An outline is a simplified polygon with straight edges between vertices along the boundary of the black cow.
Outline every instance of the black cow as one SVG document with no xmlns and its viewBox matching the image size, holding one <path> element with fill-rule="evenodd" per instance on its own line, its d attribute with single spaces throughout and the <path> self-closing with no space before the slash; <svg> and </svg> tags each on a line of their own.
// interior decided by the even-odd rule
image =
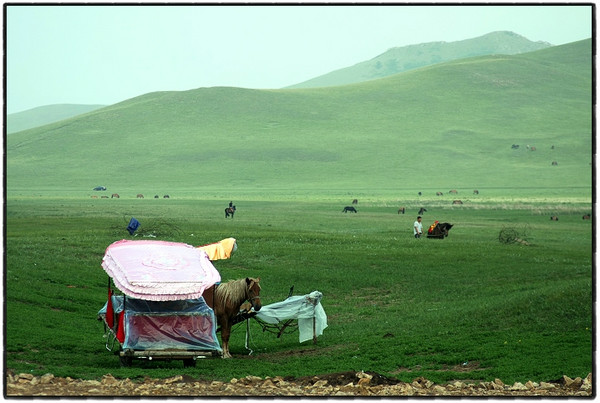
<svg viewBox="0 0 600 403">
<path fill-rule="evenodd" d="M 357 211 L 354 207 L 350 206 L 346 206 L 346 208 L 345 206 L 342 212 L 344 213 L 351 212 L 357 213 Z"/>
</svg>

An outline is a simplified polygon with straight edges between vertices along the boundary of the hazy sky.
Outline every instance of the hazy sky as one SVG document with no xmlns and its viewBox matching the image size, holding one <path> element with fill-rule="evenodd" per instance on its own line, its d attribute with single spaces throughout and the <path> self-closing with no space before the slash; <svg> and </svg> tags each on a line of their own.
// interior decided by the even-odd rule
<svg viewBox="0 0 600 403">
<path fill-rule="evenodd" d="M 65 103 L 86 104 L 112 104 L 153 91 L 194 89 L 199 87 L 228 86 L 251 88 L 280 88 L 373 58 L 390 48 L 433 41 L 454 41 L 472 38 L 500 30 L 512 31 L 534 41 L 544 41 L 557 45 L 588 38 L 592 36 L 592 6 L 542 5 L 517 6 L 487 5 L 384 5 L 243 6 L 223 5 L 200 6 L 148 5 L 140 6 L 96 5 L 60 6 L 6 5 L 6 101 L 8 114 L 44 105 Z"/>
</svg>

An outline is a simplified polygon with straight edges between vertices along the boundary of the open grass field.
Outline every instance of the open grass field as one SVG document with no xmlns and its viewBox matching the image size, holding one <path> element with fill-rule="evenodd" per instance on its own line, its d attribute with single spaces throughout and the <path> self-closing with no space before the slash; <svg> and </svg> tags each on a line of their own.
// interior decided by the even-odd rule
<svg viewBox="0 0 600 403">
<path fill-rule="evenodd" d="M 5 336 L 6 368 L 21 372 L 96 379 L 107 373 L 126 378 L 162 378 L 184 373 L 197 378 L 223 380 L 247 376 L 305 376 L 353 370 L 373 371 L 408 382 L 422 375 L 435 382 L 453 380 L 550 381 L 563 375 L 584 377 L 593 370 L 592 221 L 582 219 L 582 215 L 591 212 L 591 190 L 523 189 L 482 191 L 478 197 L 460 189 L 458 197 L 425 194 L 420 199 L 412 189 L 398 195 L 338 194 L 280 196 L 252 194 L 252 190 L 235 195 L 217 189 L 203 194 L 171 194 L 171 199 L 136 199 L 134 194 L 115 199 L 90 199 L 89 194 L 37 192 L 9 197 L 6 202 Z M 237 238 L 239 249 L 230 260 L 214 262 L 224 281 L 248 276 L 261 278 L 263 304 L 282 301 L 293 284 L 295 296 L 321 290 L 329 325 L 315 346 L 310 342 L 299 344 L 297 332 L 277 338 L 250 321 L 252 355 L 245 349 L 245 324 L 235 327 L 231 342 L 232 360 L 210 359 L 199 361 L 195 368 L 183 368 L 181 361 L 167 362 L 136 361 L 131 368 L 121 368 L 117 357 L 105 349 L 104 328 L 95 316 L 106 300 L 107 276 L 100 266 L 105 247 L 116 240 L 133 238 L 124 230 L 133 215 L 142 223 L 137 236 L 202 245 L 230 237 Z M 454 223 L 447 240 L 413 239 L 411 227 L 419 207 L 425 206 L 424 228 L 436 220 Z M 520 231 L 530 245 L 499 243 L 498 234 L 505 226 Z M 224 219 L 223 210 L 232 198 L 238 209 L 234 219 Z M 358 214 L 345 214 L 340 211 L 356 197 Z M 451 206 L 453 197 L 468 201 L 462 206 Z M 408 207 L 405 215 L 396 214 L 399 206 Z M 559 221 L 550 221 L 550 215 L 559 215 Z"/>
</svg>

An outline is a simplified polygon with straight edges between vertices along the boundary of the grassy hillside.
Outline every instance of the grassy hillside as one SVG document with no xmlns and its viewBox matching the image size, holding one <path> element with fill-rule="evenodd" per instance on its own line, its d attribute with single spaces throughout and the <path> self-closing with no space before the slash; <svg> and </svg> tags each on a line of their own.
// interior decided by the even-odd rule
<svg viewBox="0 0 600 403">
<path fill-rule="evenodd" d="M 191 91 L 150 93 L 82 116 L 14 134 L 7 138 L 7 194 L 63 189 L 85 193 L 98 184 L 107 186 L 110 191 L 167 192 L 171 189 L 187 189 L 204 193 L 215 190 L 300 192 L 307 190 L 330 192 L 394 192 L 400 189 L 447 190 L 454 188 L 528 187 L 571 188 L 589 195 L 591 190 L 592 126 L 591 39 L 521 55 L 480 57 L 446 63 L 364 83 L 319 89 L 255 90 L 236 88 L 203 88 Z M 536 146 L 537 151 L 528 151 L 526 145 Z M 520 144 L 520 149 L 512 150 L 511 144 Z"/>
<path fill-rule="evenodd" d="M 105 105 L 90 105 L 68 104 L 58 104 L 56 105 L 47 105 L 16 113 L 7 114 L 6 119 L 6 130 L 8 134 L 44 125 L 55 122 L 102 108 Z"/>
<path fill-rule="evenodd" d="M 497 31 L 475 38 L 453 42 L 432 42 L 393 48 L 372 59 L 316 77 L 298 84 L 293 85 L 287 88 L 300 88 L 334 86 L 360 82 L 388 76 L 402 72 L 431 65 L 469 57 L 499 54 L 510 55 L 529 52 L 549 47 L 550 43 L 542 42 L 533 42 L 519 35 L 509 31 Z"/>
</svg>

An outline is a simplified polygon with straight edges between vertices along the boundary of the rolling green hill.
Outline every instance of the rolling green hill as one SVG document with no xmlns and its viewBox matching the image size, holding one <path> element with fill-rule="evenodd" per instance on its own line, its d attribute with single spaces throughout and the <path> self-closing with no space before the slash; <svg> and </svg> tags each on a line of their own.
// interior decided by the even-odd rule
<svg viewBox="0 0 600 403">
<path fill-rule="evenodd" d="M 452 42 L 432 42 L 393 48 L 374 58 L 345 68 L 340 69 L 288 87 L 289 88 L 300 88 L 334 86 L 360 82 L 385 77 L 406 71 L 431 65 L 464 58 L 496 54 L 511 55 L 529 52 L 549 47 L 550 43 L 542 42 L 534 42 L 510 31 L 497 31 L 475 38 Z"/>
<path fill-rule="evenodd" d="M 370 192 L 393 191 L 400 189 L 436 189 L 502 187 L 523 187 L 582 188 L 591 191 L 592 129 L 592 41 L 587 40 L 518 55 L 477 57 L 435 65 L 368 82 L 325 88 L 266 90 L 219 87 L 177 92 L 151 93 L 60 122 L 13 134 L 7 137 L 7 193 L 61 189 L 86 192 L 96 185 L 106 185 L 111 192 L 123 189 L 149 193 L 185 189 L 192 191 L 229 190 L 354 192 L 358 189 Z M 536 147 L 536 151 L 528 151 L 527 145 Z"/>
<path fill-rule="evenodd" d="M 102 108 L 105 105 L 60 104 L 39 107 L 17 113 L 7 114 L 6 119 L 6 129 L 8 134 L 48 124 L 72 117 Z"/>
</svg>

